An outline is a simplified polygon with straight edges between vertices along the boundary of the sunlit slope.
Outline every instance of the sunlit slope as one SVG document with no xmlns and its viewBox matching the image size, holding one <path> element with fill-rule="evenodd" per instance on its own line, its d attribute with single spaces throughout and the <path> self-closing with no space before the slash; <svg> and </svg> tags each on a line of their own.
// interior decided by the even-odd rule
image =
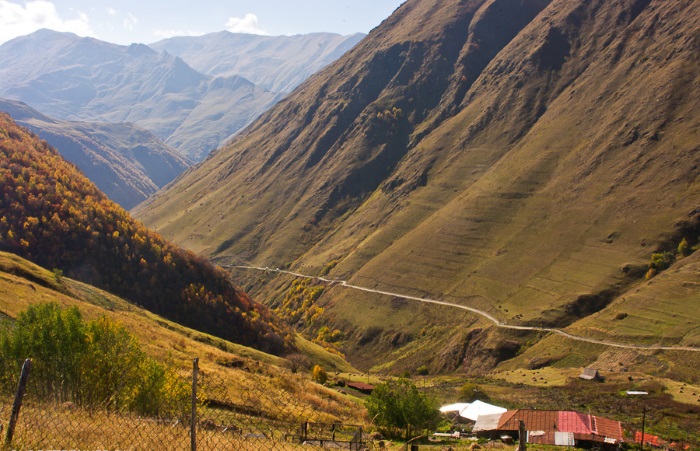
<svg viewBox="0 0 700 451">
<path fill-rule="evenodd" d="M 14 123 L 5 113 L 0 114 L 0 250 L 9 251 L 68 276 L 107 290 L 174 321 L 217 336 L 266 351 L 281 354 L 293 348 L 293 334 L 266 307 L 254 301 L 232 284 L 227 272 L 169 242 L 131 218 L 127 212 L 111 201 L 74 166 L 62 159 L 56 150 L 33 134 Z"/>
<path fill-rule="evenodd" d="M 348 396 L 342 397 L 302 377 L 296 382 L 282 385 L 273 382 L 278 378 L 290 378 L 288 363 L 285 359 L 187 328 L 137 307 L 127 301 L 91 286 L 66 278 L 56 278 L 53 273 L 12 254 L 0 252 L 0 319 L 11 319 L 31 305 L 42 302 L 54 302 L 63 307 L 76 306 L 85 318 L 92 319 L 105 315 L 124 327 L 137 338 L 140 345 L 148 355 L 162 362 L 173 363 L 185 378 L 190 374 L 194 357 L 199 357 L 202 373 L 221 381 L 229 390 L 228 394 L 234 399 L 254 387 L 269 394 L 271 399 L 285 400 L 294 395 L 301 408 L 314 410 L 319 417 L 334 421 L 356 421 L 362 411 Z M 355 371 L 344 360 L 299 337 L 296 343 L 313 364 L 320 364 L 329 371 Z M 304 386 L 304 393 L 289 393 L 300 384 Z M 264 411 L 269 408 L 280 409 L 280 405 L 268 406 L 263 403 L 258 406 Z M 227 362 L 240 362 L 237 367 L 226 366 Z M 313 404 L 317 398 L 324 398 L 324 403 Z"/>
<path fill-rule="evenodd" d="M 697 319 L 700 315 L 700 263 L 698 252 L 681 260 L 655 277 L 621 294 L 605 309 L 572 324 L 567 330 L 579 336 L 639 346 L 669 346 L 700 347 L 700 326 Z M 588 366 L 607 372 L 620 372 L 635 371 L 682 381 L 697 382 L 700 363 L 700 353 L 683 350 L 650 350 L 603 346 L 578 342 L 553 335 L 549 335 L 533 346 L 523 351 L 517 358 L 503 364 L 501 368 L 506 370 L 518 367 L 538 368 L 551 365 L 559 368 Z M 691 401 L 698 402 L 694 396 Z"/>
<path fill-rule="evenodd" d="M 700 13 L 692 1 L 630 0 L 620 2 L 555 0 L 526 2 L 409 0 L 344 58 L 306 83 L 233 142 L 137 211 L 140 218 L 185 246 L 228 262 L 250 261 L 263 266 L 288 266 L 311 275 L 332 267 L 329 274 L 363 286 L 443 299 L 478 307 L 509 323 L 564 327 L 599 310 L 641 282 L 652 252 L 674 248 L 683 237 L 696 244 L 700 185 L 697 181 L 700 122 Z M 366 298 L 334 291 L 321 297 L 329 318 L 358 340 L 364 325 Z M 421 314 L 424 324 L 451 322 Z M 389 318 L 402 322 L 400 311 Z M 447 346 L 433 341 L 434 350 Z"/>
</svg>

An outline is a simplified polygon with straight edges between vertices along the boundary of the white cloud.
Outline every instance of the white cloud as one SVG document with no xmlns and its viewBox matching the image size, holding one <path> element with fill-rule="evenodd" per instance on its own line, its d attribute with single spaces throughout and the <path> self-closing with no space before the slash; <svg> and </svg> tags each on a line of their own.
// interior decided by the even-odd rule
<svg viewBox="0 0 700 451">
<path fill-rule="evenodd" d="M 44 0 L 27 1 L 21 4 L 6 0 L 0 0 L 0 44 L 16 37 L 29 34 L 41 28 L 46 28 L 58 31 L 68 31 L 81 36 L 94 36 L 89 24 L 89 18 L 85 13 L 77 12 L 77 18 L 71 19 L 64 19 L 59 15 L 53 2 Z"/>
<path fill-rule="evenodd" d="M 244 18 L 230 17 L 225 25 L 226 29 L 231 32 L 238 33 L 243 33 L 263 35 L 267 35 L 267 32 L 259 27 L 258 22 L 258 18 L 255 14 L 247 13 Z"/>
<path fill-rule="evenodd" d="M 171 38 L 177 36 L 201 36 L 205 34 L 205 32 L 201 32 L 189 30 L 185 31 L 181 30 L 167 29 L 154 29 L 153 34 L 156 38 L 163 39 Z"/>
<path fill-rule="evenodd" d="M 123 27 L 124 29 L 129 31 L 133 31 L 134 27 L 138 21 L 138 20 L 133 14 L 129 13 L 128 12 L 128 16 L 123 20 Z"/>
<path fill-rule="evenodd" d="M 107 9 L 107 13 L 111 16 L 116 16 L 118 11 L 111 7 L 108 7 Z"/>
</svg>

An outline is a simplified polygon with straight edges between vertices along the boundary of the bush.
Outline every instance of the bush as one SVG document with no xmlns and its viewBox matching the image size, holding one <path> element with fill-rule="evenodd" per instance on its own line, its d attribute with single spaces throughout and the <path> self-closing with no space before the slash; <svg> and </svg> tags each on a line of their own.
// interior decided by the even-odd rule
<svg viewBox="0 0 700 451">
<path fill-rule="evenodd" d="M 416 369 L 416 374 L 422 376 L 428 375 L 429 373 L 429 368 L 426 366 L 428 365 L 422 365 Z"/>
<path fill-rule="evenodd" d="M 414 431 L 435 428 L 439 421 L 440 415 L 436 401 L 420 393 L 413 382 L 402 377 L 399 381 L 378 385 L 366 401 L 366 406 L 370 417 L 383 433 L 388 437 L 399 438 L 403 432 L 404 439 L 408 440 Z"/>
<path fill-rule="evenodd" d="M 662 271 L 668 268 L 675 260 L 675 255 L 670 252 L 665 252 L 661 253 L 652 253 L 650 267 L 658 271 Z"/>
<path fill-rule="evenodd" d="M 479 391 L 478 386 L 474 383 L 470 382 L 466 382 L 459 390 L 459 400 L 465 402 L 471 402 L 477 399 Z"/>
<path fill-rule="evenodd" d="M 115 411 L 127 410 L 146 415 L 181 415 L 187 407 L 188 391 L 187 383 L 178 377 L 174 369 L 147 357 L 136 340 L 128 331 L 105 316 L 89 322 L 84 321 L 78 309 L 74 307 L 63 309 L 53 302 L 31 306 L 20 313 L 14 325 L 9 324 L 0 329 L 0 358 L 5 364 L 0 367 L 0 387 L 6 392 L 12 392 L 16 386 L 22 363 L 27 357 L 33 360 L 28 391 L 40 399 L 61 402 L 69 401 L 81 406 L 100 407 Z"/>
<path fill-rule="evenodd" d="M 314 381 L 320 384 L 325 384 L 327 381 L 328 377 L 326 372 L 323 368 L 316 364 L 313 368 L 312 373 L 312 377 Z"/>
</svg>

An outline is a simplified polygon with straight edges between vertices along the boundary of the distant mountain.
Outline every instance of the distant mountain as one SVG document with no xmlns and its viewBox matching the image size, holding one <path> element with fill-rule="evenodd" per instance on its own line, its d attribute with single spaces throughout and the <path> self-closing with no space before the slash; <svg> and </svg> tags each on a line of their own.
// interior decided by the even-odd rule
<svg viewBox="0 0 700 451">
<path fill-rule="evenodd" d="M 253 301 L 244 293 L 233 286 L 227 273 L 199 257 L 172 244 L 132 219 L 127 212 L 108 199 L 92 183 L 45 142 L 14 123 L 8 115 L 0 112 L 0 235 L 0 250 L 17 254 L 46 268 L 55 269 L 58 279 L 61 271 L 68 276 L 111 292 L 176 322 L 248 346 L 278 354 L 292 346 L 293 335 L 265 307 Z"/>
<path fill-rule="evenodd" d="M 273 92 L 282 93 L 290 92 L 298 85 L 310 76 L 337 59 L 357 44 L 365 35 L 360 33 L 347 36 L 329 33 L 315 33 L 291 36 L 265 36 L 233 33 L 225 31 L 197 37 L 174 37 L 148 45 L 159 51 L 164 51 L 181 58 L 196 70 L 209 75 L 218 76 L 241 76 L 261 87 Z"/>
<path fill-rule="evenodd" d="M 661 299 L 647 294 L 623 300 L 639 288 L 652 284 L 660 261 L 676 259 L 683 240 L 693 250 L 700 235 L 700 11 L 695 0 L 408 0 L 356 47 L 303 84 L 206 161 L 139 207 L 135 215 L 181 245 L 224 261 L 243 262 L 350 280 L 350 284 L 480 308 L 507 325 L 579 327 L 578 334 L 597 335 L 599 324 L 615 324 L 614 341 L 698 346 L 698 278 L 687 279 L 688 290 Z M 335 287 L 316 300 L 330 331 L 337 327 L 350 360 L 362 367 L 401 371 L 424 365 L 430 370 L 482 372 L 527 350 L 542 334 L 501 330 L 480 316 L 399 298 Z M 606 348 L 555 338 L 560 347 L 545 364 L 582 365 L 594 362 Z M 283 281 L 262 284 L 260 272 L 236 273 L 273 304 L 282 305 Z M 684 367 L 685 374 L 700 364 L 697 352 L 684 355 L 658 352 L 656 369 Z M 695 265 L 687 265 L 667 287 L 682 287 Z M 642 310 L 627 310 L 642 302 L 656 302 Z M 641 362 L 646 354 L 630 351 Z"/>
<path fill-rule="evenodd" d="M 126 209 L 130 209 L 171 181 L 189 167 L 192 163 L 150 133 L 130 123 L 115 124 L 95 122 L 64 121 L 45 116 L 22 102 L 0 99 L 0 110 L 9 113 L 16 122 L 28 128 L 57 149 L 65 159 L 77 165 L 86 176 L 111 199 Z"/>
<path fill-rule="evenodd" d="M 115 123 L 132 122 L 148 130 L 189 158 L 200 160 L 277 101 L 279 96 L 263 89 L 240 77 L 214 77 L 197 72 L 179 58 L 166 53 L 160 53 L 144 45 L 119 46 L 90 38 L 81 38 L 69 33 L 40 30 L 30 35 L 14 39 L 0 46 L 0 97 L 23 101 L 45 114 L 62 120 L 85 121 L 99 121 Z"/>
</svg>

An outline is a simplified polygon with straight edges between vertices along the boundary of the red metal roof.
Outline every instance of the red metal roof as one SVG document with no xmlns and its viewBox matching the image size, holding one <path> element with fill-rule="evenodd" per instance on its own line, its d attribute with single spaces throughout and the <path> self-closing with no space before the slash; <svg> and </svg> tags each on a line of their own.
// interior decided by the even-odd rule
<svg viewBox="0 0 700 451">
<path fill-rule="evenodd" d="M 544 434 L 534 436 L 530 434 L 531 443 L 554 444 L 554 433 L 559 432 L 573 433 L 577 440 L 602 441 L 607 437 L 619 441 L 623 439 L 622 427 L 619 421 L 571 411 L 526 410 L 522 409 L 504 413 L 499 422 L 498 431 L 518 431 L 520 420 L 524 421 L 526 429 L 531 432 L 541 430 Z"/>
<path fill-rule="evenodd" d="M 352 388 L 354 388 L 363 391 L 369 391 L 374 390 L 375 387 L 372 385 L 360 382 L 347 382 L 346 385 Z"/>
<path fill-rule="evenodd" d="M 572 411 L 558 411 L 558 427 L 559 431 L 568 432 L 587 434 L 590 434 L 592 430 L 591 425 L 591 417 L 588 415 Z"/>
<path fill-rule="evenodd" d="M 619 441 L 623 441 L 623 431 L 621 423 L 619 421 L 597 416 L 591 416 L 593 421 L 592 428 L 593 433 L 600 436 L 614 438 Z"/>
<path fill-rule="evenodd" d="M 536 410 L 529 410 L 522 409 L 514 411 L 512 415 L 507 415 L 511 412 L 506 412 L 499 423 L 499 430 L 510 431 L 519 431 L 519 420 L 524 421 L 526 429 L 530 431 L 538 431 L 551 432 L 558 431 L 557 427 L 558 411 Z"/>
<path fill-rule="evenodd" d="M 659 437 L 645 432 L 644 436 L 644 440 L 645 444 L 650 444 L 653 446 L 659 447 L 667 443 L 663 440 L 659 439 Z M 641 431 L 635 431 L 635 443 L 639 443 L 642 435 Z"/>
</svg>

